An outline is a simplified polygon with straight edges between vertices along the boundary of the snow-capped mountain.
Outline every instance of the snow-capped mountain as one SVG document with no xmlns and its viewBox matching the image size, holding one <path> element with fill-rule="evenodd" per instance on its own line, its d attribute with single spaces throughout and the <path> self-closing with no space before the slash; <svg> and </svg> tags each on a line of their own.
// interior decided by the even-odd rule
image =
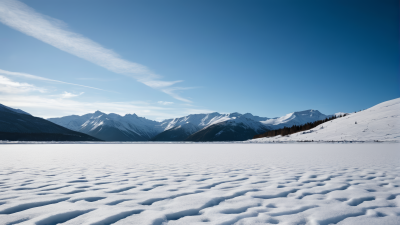
<svg viewBox="0 0 400 225">
<path fill-rule="evenodd" d="M 327 117 L 316 110 L 306 110 L 308 111 L 297 112 L 289 114 L 283 117 L 271 119 L 266 117 L 255 116 L 249 113 L 244 114 L 236 113 L 221 114 L 216 112 L 205 114 L 192 114 L 184 117 L 169 119 L 159 122 L 140 117 L 134 114 L 129 114 L 122 116 L 115 114 L 106 114 L 99 111 L 81 116 L 76 115 L 59 118 L 52 118 L 47 120 L 72 130 L 82 132 L 106 141 L 175 141 L 194 140 L 188 137 L 198 132 L 207 133 L 207 135 L 195 134 L 203 137 L 200 141 L 209 141 L 204 138 L 215 132 L 216 137 L 210 139 L 227 140 L 230 133 L 233 140 L 245 140 L 257 134 L 273 129 L 277 129 L 284 126 L 290 126 L 294 124 L 302 124 L 315 121 Z M 209 128 L 214 131 L 203 131 Z M 239 135 L 245 131 L 246 135 Z"/>
<path fill-rule="evenodd" d="M 270 130 L 283 128 L 284 126 L 289 127 L 295 125 L 300 125 L 324 119 L 330 116 L 328 116 L 321 113 L 317 110 L 307 110 L 303 111 L 290 113 L 284 116 L 276 118 L 265 120 L 260 122 L 269 128 Z"/>
<path fill-rule="evenodd" d="M 269 118 L 254 116 L 248 113 L 243 115 L 238 113 L 222 114 L 218 113 L 200 114 L 192 114 L 184 117 L 169 119 L 159 122 L 140 117 L 135 114 L 129 114 L 122 116 L 115 114 L 107 114 L 97 111 L 93 113 L 80 116 L 75 115 L 58 118 L 51 118 L 47 120 L 75 131 L 82 132 L 106 141 L 146 141 L 154 139 L 156 141 L 181 141 L 185 139 L 190 135 L 205 127 L 215 124 L 230 120 L 241 122 L 255 130 L 265 130 L 263 125 L 256 121 L 266 120 Z M 160 135 L 156 139 L 155 135 Z"/>
<path fill-rule="evenodd" d="M 244 114 L 236 113 L 222 114 L 215 112 L 207 114 L 192 114 L 185 117 L 177 118 L 166 120 L 164 120 L 161 124 L 162 127 L 165 127 L 165 130 L 167 130 L 177 126 L 185 124 L 188 122 L 196 126 L 200 129 L 211 125 L 223 122 L 229 120 L 240 118 L 244 119 L 247 118 L 254 121 L 260 121 L 269 119 L 267 117 L 263 117 L 253 116 L 252 114 L 248 113 Z"/>
<path fill-rule="evenodd" d="M 262 117 L 254 116 L 249 113 L 244 114 L 236 113 L 222 114 L 216 112 L 208 114 L 195 114 L 184 117 L 167 120 L 162 122 L 162 126 L 165 126 L 165 130 L 161 133 L 152 139 L 152 141 L 177 141 L 192 140 L 187 138 L 194 133 L 212 126 L 214 130 L 218 127 L 218 129 L 224 129 L 221 127 L 228 125 L 232 126 L 239 125 L 243 126 L 252 131 L 252 133 L 258 134 L 267 131 L 266 126 L 259 122 L 260 121 L 269 119 L 266 117 Z M 213 126 L 213 125 L 220 124 L 217 126 Z M 231 128 L 230 130 L 236 130 Z"/>
<path fill-rule="evenodd" d="M 400 98 L 399 98 L 384 102 L 362 111 L 350 114 L 344 117 L 338 118 L 322 124 L 312 129 L 306 131 L 300 132 L 285 136 L 278 136 L 266 138 L 260 138 L 247 141 L 250 142 L 266 142 L 289 141 L 369 141 L 393 141 L 400 142 Z"/>
<path fill-rule="evenodd" d="M 123 116 L 111 113 L 107 114 L 97 111 L 95 113 L 87 114 L 80 116 L 75 115 L 58 118 L 50 118 L 49 121 L 73 130 L 91 135 L 100 139 L 108 141 L 147 141 L 164 130 L 160 125 L 160 122 L 149 120 L 143 117 L 139 117 L 135 114 L 127 114 Z"/>
</svg>

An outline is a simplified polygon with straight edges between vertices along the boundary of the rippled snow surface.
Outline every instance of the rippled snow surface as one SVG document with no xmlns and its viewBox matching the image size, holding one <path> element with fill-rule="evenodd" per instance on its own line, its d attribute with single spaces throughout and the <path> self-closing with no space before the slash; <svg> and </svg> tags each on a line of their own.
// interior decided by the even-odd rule
<svg viewBox="0 0 400 225">
<path fill-rule="evenodd" d="M 400 149 L 398 144 L 219 144 L 72 144 L 20 145 L 0 145 L 0 224 L 35 224 L 39 225 L 62 224 L 90 224 L 94 225 L 123 224 L 319 224 L 400 224 Z"/>
</svg>

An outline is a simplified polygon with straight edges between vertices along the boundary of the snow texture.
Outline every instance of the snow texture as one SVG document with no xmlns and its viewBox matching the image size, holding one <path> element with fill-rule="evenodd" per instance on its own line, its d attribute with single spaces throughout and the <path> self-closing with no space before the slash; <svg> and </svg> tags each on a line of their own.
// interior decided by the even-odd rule
<svg viewBox="0 0 400 225">
<path fill-rule="evenodd" d="M 279 136 L 267 138 L 260 138 L 247 141 L 259 143 L 266 142 L 280 142 L 303 141 L 385 141 L 400 142 L 400 98 L 396 99 L 384 102 L 365 110 L 351 114 L 341 118 L 338 118 L 322 124 L 312 129 L 306 131 L 300 132 L 285 136 Z"/>
<path fill-rule="evenodd" d="M 0 145 L 0 224 L 40 225 L 51 224 L 80 225 L 139 224 L 159 225 L 166 224 L 305 224 L 313 225 L 344 224 L 358 225 L 373 224 L 400 224 L 400 159 L 399 144 L 372 143 L 368 144 L 245 144 L 171 144 L 167 145 L 159 144 L 66 144 L 60 145 L 6 144 Z"/>
</svg>

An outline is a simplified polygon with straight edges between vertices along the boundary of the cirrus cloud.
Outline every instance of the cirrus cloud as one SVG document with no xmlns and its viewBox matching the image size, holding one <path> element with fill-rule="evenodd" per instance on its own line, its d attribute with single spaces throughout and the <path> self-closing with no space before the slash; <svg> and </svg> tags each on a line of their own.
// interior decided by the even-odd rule
<svg viewBox="0 0 400 225">
<path fill-rule="evenodd" d="M 37 87 L 31 84 L 18 82 L 12 80 L 6 77 L 0 75 L 0 91 L 1 93 L 12 94 L 16 94 L 29 92 L 36 91 L 43 93 L 47 92 L 47 90 L 43 88 Z"/>
<path fill-rule="evenodd" d="M 94 89 L 104 91 L 108 91 L 106 90 L 89 86 L 82 85 L 78 84 L 70 83 L 57 80 L 50 79 L 38 76 L 25 73 L 15 72 L 8 71 L 0 69 L 0 75 L 4 75 L 21 77 L 25 78 L 38 80 L 45 81 L 53 82 L 57 83 L 73 85 L 82 87 Z M 109 90 L 108 92 L 110 92 Z"/>
<path fill-rule="evenodd" d="M 141 116 L 144 116 L 150 119 L 161 120 L 184 116 L 188 114 L 201 113 L 207 113 L 211 112 L 210 110 L 195 108 L 197 107 L 189 107 L 185 104 L 175 107 L 168 107 L 173 102 L 160 101 L 156 103 L 151 103 L 143 101 L 123 101 L 119 102 L 113 101 L 83 101 L 76 97 L 85 93 L 82 92 L 77 94 L 72 92 L 66 91 L 60 94 L 53 94 L 46 89 L 27 83 L 22 83 L 14 81 L 6 77 L 0 75 L 0 103 L 10 107 L 19 108 L 33 115 L 45 118 L 60 117 L 70 115 L 82 115 L 99 110 L 106 113 L 114 113 L 122 115 L 135 113 Z"/>
<path fill-rule="evenodd" d="M 53 18 L 41 14 L 20 1 L 14 0 L 0 0 L 0 22 L 8 26 L 25 34 L 33 37 L 64 51 L 93 63 L 115 73 L 133 77 L 138 81 L 152 88 L 160 90 L 176 99 L 186 102 L 192 101 L 182 97 L 175 92 L 176 88 L 166 88 L 182 81 L 164 81 L 160 80 L 161 76 L 155 73 L 143 65 L 126 60 L 113 51 L 105 48 L 99 44 L 77 33 L 67 30 L 62 22 Z"/>
<path fill-rule="evenodd" d="M 174 103 L 172 102 L 162 101 L 158 101 L 157 103 L 163 105 L 170 105 Z"/>
<path fill-rule="evenodd" d="M 63 92 L 60 96 L 62 98 L 71 98 L 79 96 L 83 94 L 84 94 L 84 92 L 78 93 L 80 94 L 75 94 L 65 91 L 64 90 L 64 94 Z"/>
</svg>

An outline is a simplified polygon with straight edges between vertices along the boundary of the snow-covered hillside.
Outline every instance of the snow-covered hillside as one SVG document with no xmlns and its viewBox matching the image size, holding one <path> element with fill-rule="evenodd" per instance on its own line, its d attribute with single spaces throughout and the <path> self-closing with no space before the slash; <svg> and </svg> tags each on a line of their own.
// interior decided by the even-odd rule
<svg viewBox="0 0 400 225">
<path fill-rule="evenodd" d="M 250 140 L 247 142 L 265 142 L 288 141 L 370 141 L 400 141 L 400 98 L 399 98 L 381 103 L 368 109 L 339 118 L 333 120 L 322 124 L 310 130 L 286 136 L 280 136 Z"/>
</svg>

